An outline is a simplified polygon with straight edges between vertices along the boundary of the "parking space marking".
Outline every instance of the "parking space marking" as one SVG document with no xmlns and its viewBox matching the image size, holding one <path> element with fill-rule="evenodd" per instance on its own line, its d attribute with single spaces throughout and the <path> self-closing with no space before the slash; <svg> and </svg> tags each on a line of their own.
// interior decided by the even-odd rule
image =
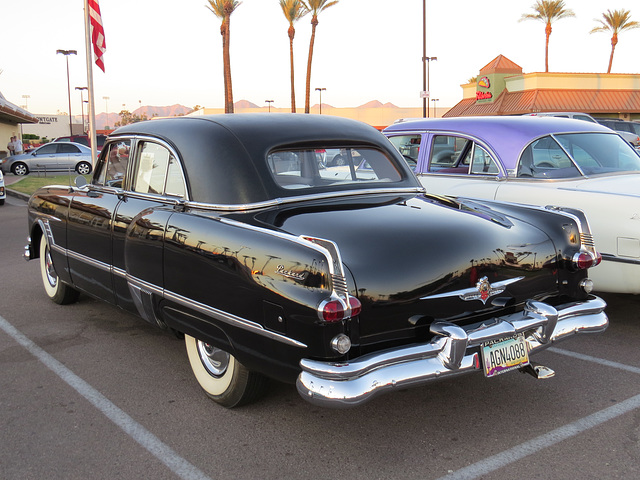
<svg viewBox="0 0 640 480">
<path fill-rule="evenodd" d="M 585 431 L 600 425 L 619 416 L 640 408 L 640 394 L 624 401 L 559 428 L 497 454 L 486 458 L 442 477 L 436 480 L 473 480 L 488 474 L 548 447 L 575 436 Z M 552 346 L 548 351 L 586 361 L 634 373 L 640 374 L 640 368 L 557 348 Z"/>
<path fill-rule="evenodd" d="M 186 460 L 137 422 L 98 391 L 38 346 L 0 315 L 0 328 L 72 388 L 133 439 L 183 480 L 212 480 L 208 476 Z"/>
<path fill-rule="evenodd" d="M 640 374 L 640 368 L 615 362 L 600 358 L 582 354 L 562 349 L 555 347 L 551 347 L 547 350 L 552 352 L 582 360 L 587 361 L 605 366 L 622 370 L 627 371 L 633 373 Z"/>
</svg>

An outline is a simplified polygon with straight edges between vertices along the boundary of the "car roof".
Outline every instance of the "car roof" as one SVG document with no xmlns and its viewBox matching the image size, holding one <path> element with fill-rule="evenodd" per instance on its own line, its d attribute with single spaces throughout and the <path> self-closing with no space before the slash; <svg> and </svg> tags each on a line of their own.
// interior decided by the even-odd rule
<svg viewBox="0 0 640 480">
<path fill-rule="evenodd" d="M 520 152 L 533 140 L 549 134 L 566 133 L 585 133 L 592 132 L 610 134 L 616 134 L 611 129 L 596 123 L 579 120 L 549 116 L 498 116 L 484 117 L 467 117 L 424 119 L 391 125 L 384 130 L 385 133 L 423 131 L 458 133 L 471 135 L 483 141 L 492 148 L 504 163 L 506 168 L 514 168 Z"/>
<path fill-rule="evenodd" d="M 285 196 L 295 196 L 299 194 L 294 190 L 283 191 L 274 181 L 266 161 L 267 155 L 277 149 L 302 148 L 324 148 L 352 146 L 371 146 L 383 151 L 390 157 L 395 158 L 397 167 L 405 170 L 402 187 L 421 187 L 397 151 L 376 129 L 359 121 L 327 115 L 261 113 L 257 114 L 229 114 L 157 119 L 126 125 L 115 130 L 109 137 L 109 141 L 118 141 L 122 136 L 147 135 L 162 139 L 174 147 L 180 156 L 189 181 L 192 198 L 199 202 L 218 204 L 246 204 L 262 202 Z"/>
</svg>

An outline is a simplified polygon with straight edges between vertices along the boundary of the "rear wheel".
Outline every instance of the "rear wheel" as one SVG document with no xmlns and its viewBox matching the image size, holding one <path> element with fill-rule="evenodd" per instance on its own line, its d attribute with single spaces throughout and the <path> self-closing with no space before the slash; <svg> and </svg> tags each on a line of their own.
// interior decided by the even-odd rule
<svg viewBox="0 0 640 480">
<path fill-rule="evenodd" d="M 44 288 L 47 295 L 54 302 L 62 305 L 75 302 L 78 298 L 79 292 L 63 282 L 59 279 L 55 270 L 51 257 L 50 250 L 45 238 L 42 238 L 40 242 L 40 263 L 42 279 Z"/>
<path fill-rule="evenodd" d="M 76 168 L 76 172 L 81 175 L 88 175 L 91 171 L 91 165 L 87 162 L 81 162 L 77 164 Z"/>
<path fill-rule="evenodd" d="M 267 384 L 266 378 L 255 372 L 250 371 L 239 362 L 230 354 L 205 342 L 185 334 L 185 343 L 192 370 L 199 384 L 210 398 L 224 407 L 231 408 L 252 402 L 264 394 Z"/>
<path fill-rule="evenodd" d="M 16 175 L 23 176 L 28 174 L 29 170 L 26 164 L 21 162 L 14 164 L 11 169 L 15 176 Z"/>
</svg>

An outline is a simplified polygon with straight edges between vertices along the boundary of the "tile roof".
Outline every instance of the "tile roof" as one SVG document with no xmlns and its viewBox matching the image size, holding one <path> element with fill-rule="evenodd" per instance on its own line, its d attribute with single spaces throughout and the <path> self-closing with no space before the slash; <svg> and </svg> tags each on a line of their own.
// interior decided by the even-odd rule
<svg viewBox="0 0 640 480">
<path fill-rule="evenodd" d="M 447 117 L 489 115 L 507 115 L 551 111 L 580 111 L 588 113 L 633 113 L 640 112 L 640 90 L 590 90 L 568 89 L 539 89 L 514 92 L 503 91 L 493 102 L 485 103 L 476 103 L 475 98 L 464 99 L 442 116 Z"/>
</svg>

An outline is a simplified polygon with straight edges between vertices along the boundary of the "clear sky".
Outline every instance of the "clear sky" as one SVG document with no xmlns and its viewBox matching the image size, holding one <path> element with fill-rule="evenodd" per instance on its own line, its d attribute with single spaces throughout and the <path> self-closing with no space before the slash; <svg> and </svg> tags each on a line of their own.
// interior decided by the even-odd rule
<svg viewBox="0 0 640 480">
<path fill-rule="evenodd" d="M 107 47 L 105 58 L 106 74 L 94 66 L 96 112 L 118 112 L 124 108 L 133 111 L 141 105 L 163 106 L 172 105 L 224 107 L 220 21 L 205 7 L 207 0 L 100 0 Z M 319 16 L 312 70 L 312 105 L 318 103 L 317 87 L 324 87 L 322 102 L 337 107 L 355 107 L 375 99 L 402 107 L 422 106 L 422 0 L 342 0 Z M 84 46 L 83 0 L 15 0 L 1 2 L 0 92 L 13 104 L 26 105 L 33 114 L 51 114 L 68 111 L 65 56 L 56 54 L 57 49 L 76 49 L 79 55 L 69 57 L 73 115 L 80 112 L 80 92 L 74 88 L 87 85 Z M 524 13 L 532 13 L 533 0 L 427 0 L 427 56 L 439 57 L 429 68 L 431 98 L 438 98 L 438 107 L 453 106 L 462 98 L 462 85 L 477 72 L 500 53 L 521 66 L 525 73 L 544 71 L 544 23 L 537 21 L 518 21 Z M 244 0 L 231 17 L 231 60 L 234 101 L 247 100 L 264 107 L 266 99 L 274 100 L 273 107 L 290 107 L 290 84 L 288 24 L 276 0 Z M 577 17 L 555 21 L 551 37 L 549 67 L 554 72 L 606 72 L 611 45 L 609 33 L 588 34 L 606 9 L 631 9 L 632 19 L 640 21 L 639 0 L 566 0 L 566 6 L 574 11 Z M 297 23 L 294 43 L 296 100 L 298 108 L 304 108 L 305 75 L 311 26 L 309 14 Z M 621 33 L 611 73 L 640 73 L 640 28 Z"/>
</svg>

